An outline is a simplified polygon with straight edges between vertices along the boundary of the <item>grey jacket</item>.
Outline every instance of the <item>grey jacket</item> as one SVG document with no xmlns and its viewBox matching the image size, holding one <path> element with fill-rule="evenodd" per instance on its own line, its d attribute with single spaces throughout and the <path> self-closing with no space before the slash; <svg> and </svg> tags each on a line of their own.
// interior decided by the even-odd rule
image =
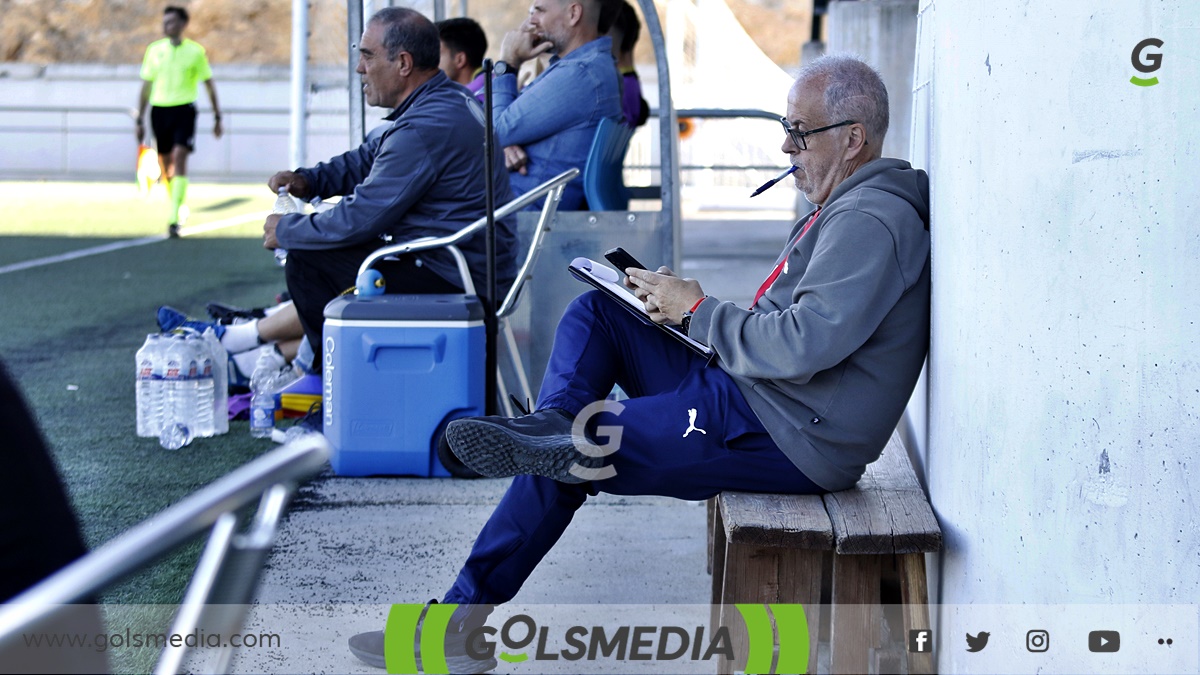
<svg viewBox="0 0 1200 675">
<path fill-rule="evenodd" d="M 424 236 L 443 236 L 456 231 L 485 215 L 485 168 L 483 110 L 471 93 L 440 72 L 415 90 L 387 119 L 392 123 L 375 128 L 361 146 L 313 167 L 296 170 L 307 180 L 311 190 L 322 198 L 345 195 L 339 204 L 324 213 L 283 216 L 275 233 L 282 248 L 304 250 L 332 249 L 365 242 L 391 234 L 398 243 Z M 503 289 L 515 276 L 516 240 L 514 216 L 496 222 L 497 279 Z M 485 239 L 482 233 L 461 246 L 480 294 L 485 293 Z M 495 207 L 513 200 L 501 147 L 497 142 L 494 163 Z M 462 283 L 450 255 L 442 250 L 421 255 L 433 271 L 454 284 Z"/>
<path fill-rule="evenodd" d="M 878 159 L 863 166 L 834 190 L 809 232 L 779 257 L 787 256 L 786 267 L 752 311 L 710 297 L 700 304 L 691 321 L 689 335 L 715 348 L 720 367 L 731 375 L 778 446 L 814 482 L 830 491 L 851 488 L 881 452 L 908 402 L 928 349 L 930 312 L 930 258 L 928 176 L 900 159 Z M 788 238 L 789 246 L 809 219 L 808 215 L 797 223 Z"/>
</svg>

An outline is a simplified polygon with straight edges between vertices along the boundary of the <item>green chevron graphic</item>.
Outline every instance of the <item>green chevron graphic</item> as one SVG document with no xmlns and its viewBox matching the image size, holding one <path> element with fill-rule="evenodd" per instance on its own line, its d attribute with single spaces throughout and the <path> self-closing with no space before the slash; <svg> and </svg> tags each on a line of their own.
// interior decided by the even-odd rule
<svg viewBox="0 0 1200 675">
<path fill-rule="evenodd" d="M 737 604 L 736 606 L 746 625 L 749 638 L 749 651 L 744 672 L 763 675 L 774 673 L 807 673 L 809 657 L 809 631 L 803 606 L 799 604 Z M 778 645 L 778 659 L 773 669 L 772 664 L 776 645 Z"/>
<path fill-rule="evenodd" d="M 1156 85 L 1160 82 L 1157 77 L 1155 77 L 1144 79 L 1133 76 L 1129 81 L 1133 84 L 1142 87 L 1147 87 Z"/>
<path fill-rule="evenodd" d="M 444 642 L 450 619 L 457 604 L 430 604 L 422 622 L 422 613 L 426 606 L 421 604 L 393 604 L 390 610 L 385 627 L 385 664 L 387 673 L 398 675 L 417 675 L 422 672 L 431 675 L 447 675 L 449 671 L 444 652 Z M 417 652 L 414 648 L 419 622 L 421 627 L 420 644 L 421 666 L 418 667 Z"/>
<path fill-rule="evenodd" d="M 745 672 L 749 674 L 767 674 L 775 672 L 771 669 L 775 642 L 771 622 L 766 609 L 766 605 L 756 604 L 735 604 L 736 608 L 741 614 L 746 625 L 749 639 L 749 652 L 746 663 Z"/>
<path fill-rule="evenodd" d="M 414 645 L 417 627 L 424 605 L 418 604 L 393 604 L 389 612 L 384 631 L 386 672 L 394 674 L 407 675 L 416 675 L 420 672 L 417 667 Z"/>
<path fill-rule="evenodd" d="M 779 654 L 775 670 L 776 673 L 806 673 L 809 660 L 809 630 L 803 606 L 799 604 L 771 604 L 769 607 L 774 616 L 778 638 Z"/>
</svg>

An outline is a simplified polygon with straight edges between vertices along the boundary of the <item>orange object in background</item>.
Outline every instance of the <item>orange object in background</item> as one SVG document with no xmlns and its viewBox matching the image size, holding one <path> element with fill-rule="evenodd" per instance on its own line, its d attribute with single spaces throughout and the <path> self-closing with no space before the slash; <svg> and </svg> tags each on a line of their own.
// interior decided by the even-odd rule
<svg viewBox="0 0 1200 675">
<path fill-rule="evenodd" d="M 136 169 L 136 177 L 140 193 L 144 196 L 148 196 L 152 187 L 159 179 L 161 175 L 161 169 L 156 151 L 148 145 L 141 144 L 138 151 Z"/>
<path fill-rule="evenodd" d="M 677 121 L 679 129 L 679 136 L 682 141 L 690 137 L 693 133 L 695 129 L 695 124 L 692 118 L 679 118 Z"/>
</svg>

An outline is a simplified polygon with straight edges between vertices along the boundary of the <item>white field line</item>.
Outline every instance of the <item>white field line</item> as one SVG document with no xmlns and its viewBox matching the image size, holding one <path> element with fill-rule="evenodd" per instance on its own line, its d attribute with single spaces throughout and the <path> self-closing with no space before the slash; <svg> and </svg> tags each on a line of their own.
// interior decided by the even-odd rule
<svg viewBox="0 0 1200 675">
<path fill-rule="evenodd" d="M 105 253 L 154 243 L 167 239 L 166 233 L 147 237 L 120 241 L 43 258 L 16 263 L 0 267 L 0 274 L 4 274 L 53 264 Z M 217 221 L 180 228 L 180 236 L 184 237 L 226 228 L 238 225 L 258 219 L 265 219 L 266 213 L 256 213 L 254 214 L 245 214 Z"/>
</svg>

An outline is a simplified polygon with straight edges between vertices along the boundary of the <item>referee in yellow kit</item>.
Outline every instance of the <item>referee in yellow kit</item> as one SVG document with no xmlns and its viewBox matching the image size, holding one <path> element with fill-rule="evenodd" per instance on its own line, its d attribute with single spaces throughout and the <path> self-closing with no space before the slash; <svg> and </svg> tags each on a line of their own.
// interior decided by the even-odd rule
<svg viewBox="0 0 1200 675">
<path fill-rule="evenodd" d="M 170 237 L 178 237 L 180 217 L 188 186 L 187 171 L 188 154 L 194 150 L 196 111 L 194 103 L 198 95 L 198 82 L 205 82 L 215 119 L 213 134 L 219 139 L 223 131 L 220 110 L 209 64 L 203 46 L 181 36 L 190 18 L 185 8 L 168 5 L 163 13 L 163 31 L 166 37 L 150 44 L 146 50 L 140 74 L 144 81 L 139 99 L 136 133 L 139 144 L 144 140 L 144 112 L 148 102 L 151 106 L 151 124 L 155 137 L 161 166 L 171 200 L 168 233 Z"/>
</svg>

